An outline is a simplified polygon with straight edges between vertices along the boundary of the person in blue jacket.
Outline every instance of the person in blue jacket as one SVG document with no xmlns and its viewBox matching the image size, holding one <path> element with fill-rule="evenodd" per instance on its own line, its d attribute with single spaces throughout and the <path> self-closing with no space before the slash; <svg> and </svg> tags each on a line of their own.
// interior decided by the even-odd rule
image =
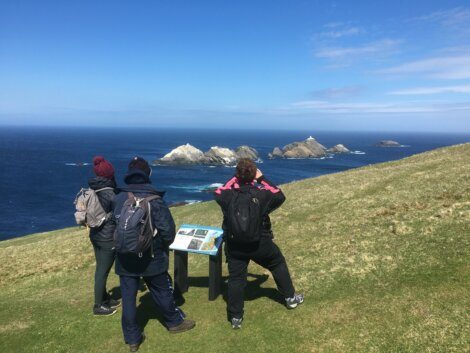
<svg viewBox="0 0 470 353">
<path fill-rule="evenodd" d="M 148 287 L 154 301 L 157 307 L 163 315 L 167 327 L 170 333 L 178 333 L 192 329 L 195 325 L 194 321 L 185 319 L 185 315 L 175 302 L 171 279 L 168 273 L 169 259 L 169 245 L 173 242 L 175 235 L 175 223 L 168 207 L 163 199 L 164 192 L 158 191 L 152 186 L 150 178 L 152 170 L 147 161 L 139 157 L 133 157 L 128 166 L 128 171 L 124 180 L 126 186 L 121 188 L 115 200 L 114 216 L 118 218 L 124 203 L 128 197 L 128 192 L 132 192 L 137 197 L 147 197 L 153 195 L 159 195 L 157 199 L 151 201 L 151 218 L 154 228 L 158 231 L 153 240 L 153 249 L 148 249 L 141 257 L 131 254 L 117 253 L 115 269 L 120 278 L 120 284 L 122 296 L 122 326 L 125 342 L 129 345 L 132 352 L 137 351 L 145 336 L 137 323 L 136 312 L 136 299 L 140 278 L 143 278 Z"/>
</svg>

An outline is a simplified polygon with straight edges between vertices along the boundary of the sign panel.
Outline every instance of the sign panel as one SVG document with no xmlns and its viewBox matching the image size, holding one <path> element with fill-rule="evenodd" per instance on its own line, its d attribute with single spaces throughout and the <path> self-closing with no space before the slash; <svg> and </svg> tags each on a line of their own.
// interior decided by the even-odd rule
<svg viewBox="0 0 470 353">
<path fill-rule="evenodd" d="M 177 232 L 174 242 L 170 245 L 170 249 L 210 255 L 216 255 L 223 240 L 222 239 L 223 230 L 219 228 L 199 225 L 183 224 Z"/>
</svg>

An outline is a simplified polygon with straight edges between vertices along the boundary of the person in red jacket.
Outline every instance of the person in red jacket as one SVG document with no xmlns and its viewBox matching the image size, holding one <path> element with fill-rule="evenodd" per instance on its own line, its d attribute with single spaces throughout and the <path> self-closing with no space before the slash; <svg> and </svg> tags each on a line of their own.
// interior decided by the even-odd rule
<svg viewBox="0 0 470 353">
<path fill-rule="evenodd" d="M 280 206 L 285 200 L 284 194 L 276 185 L 269 181 L 250 159 L 241 159 L 237 164 L 235 176 L 215 191 L 215 199 L 221 208 L 224 216 L 222 227 L 224 231 L 225 248 L 229 271 L 227 312 L 234 329 L 241 328 L 244 311 L 244 291 L 247 280 L 247 267 L 251 260 L 269 270 L 272 274 L 278 289 L 285 299 L 287 308 L 292 309 L 303 302 L 303 294 L 296 294 L 285 259 L 279 248 L 273 241 L 273 234 L 269 214 Z M 258 204 L 261 218 L 258 223 L 260 224 L 259 240 L 250 243 L 236 241 L 230 228 L 229 221 L 231 205 L 238 193 L 249 193 Z"/>
</svg>

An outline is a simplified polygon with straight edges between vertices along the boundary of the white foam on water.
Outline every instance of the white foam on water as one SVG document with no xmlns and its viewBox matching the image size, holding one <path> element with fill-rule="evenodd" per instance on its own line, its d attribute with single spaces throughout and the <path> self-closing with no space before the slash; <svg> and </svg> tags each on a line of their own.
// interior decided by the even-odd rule
<svg viewBox="0 0 470 353">
<path fill-rule="evenodd" d="M 353 154 L 360 155 L 365 155 L 366 153 L 362 151 L 352 151 L 349 153 Z"/>
<path fill-rule="evenodd" d="M 90 163 L 65 163 L 65 165 L 70 166 L 87 166 L 92 164 Z"/>
<path fill-rule="evenodd" d="M 185 203 L 190 204 L 194 204 L 202 202 L 201 200 L 184 200 Z"/>
<path fill-rule="evenodd" d="M 212 191 L 212 190 L 224 185 L 221 183 L 211 183 L 213 184 L 198 185 L 178 186 L 170 186 L 170 188 L 175 189 L 181 189 L 196 193 L 208 191 Z"/>
</svg>

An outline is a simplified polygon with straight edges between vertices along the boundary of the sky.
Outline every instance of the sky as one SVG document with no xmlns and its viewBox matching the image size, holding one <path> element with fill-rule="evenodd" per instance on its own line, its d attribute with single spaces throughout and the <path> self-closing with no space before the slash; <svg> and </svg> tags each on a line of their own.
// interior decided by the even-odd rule
<svg viewBox="0 0 470 353">
<path fill-rule="evenodd" d="M 470 1 L 358 1 L 302 1 L 298 0 L 202 1 L 157 0 L 121 1 L 38 1 L 0 0 L 0 125 L 123 126 L 148 127 L 294 129 L 338 130 L 470 132 Z"/>
</svg>

